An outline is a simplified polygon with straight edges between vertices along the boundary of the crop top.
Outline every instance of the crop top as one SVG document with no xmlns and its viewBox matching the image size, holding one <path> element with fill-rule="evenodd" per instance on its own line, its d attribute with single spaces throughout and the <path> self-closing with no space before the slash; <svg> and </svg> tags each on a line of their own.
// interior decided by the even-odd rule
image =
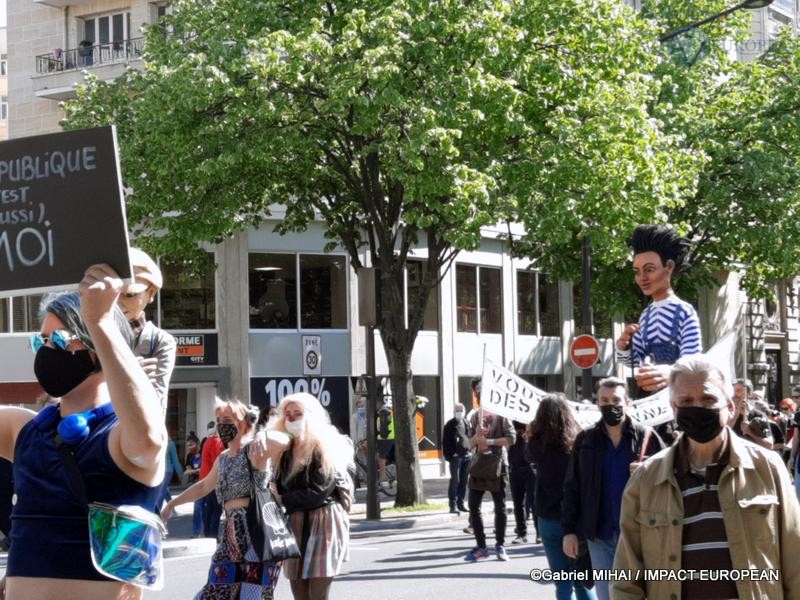
<svg viewBox="0 0 800 600">
<path fill-rule="evenodd" d="M 219 478 L 216 490 L 216 495 L 219 502 L 224 505 L 227 501 L 239 498 L 248 498 L 251 494 L 251 471 L 247 454 L 247 447 L 242 447 L 235 456 L 231 456 L 230 452 L 223 452 L 219 457 Z M 256 469 L 252 469 L 253 476 L 260 489 L 266 489 L 269 478 L 267 472 Z"/>
</svg>

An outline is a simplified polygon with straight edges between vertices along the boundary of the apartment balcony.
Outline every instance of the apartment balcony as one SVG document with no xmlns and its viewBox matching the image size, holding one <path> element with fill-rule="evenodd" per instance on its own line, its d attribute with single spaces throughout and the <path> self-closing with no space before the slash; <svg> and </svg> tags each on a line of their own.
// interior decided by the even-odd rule
<svg viewBox="0 0 800 600">
<path fill-rule="evenodd" d="M 36 56 L 36 73 L 33 77 L 34 92 L 37 97 L 58 100 L 73 98 L 75 85 L 83 81 L 82 70 L 89 70 L 100 79 L 112 80 L 122 74 L 131 65 L 135 66 L 140 63 L 144 45 L 144 38 L 130 39 L 64 50 L 56 49 L 50 53 Z"/>
</svg>

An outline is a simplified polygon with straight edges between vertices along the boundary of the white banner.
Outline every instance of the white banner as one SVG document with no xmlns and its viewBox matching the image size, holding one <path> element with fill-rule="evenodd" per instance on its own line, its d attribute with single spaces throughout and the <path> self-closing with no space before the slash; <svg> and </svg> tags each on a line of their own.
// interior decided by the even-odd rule
<svg viewBox="0 0 800 600">
<path fill-rule="evenodd" d="M 548 393 L 528 383 L 510 371 L 487 359 L 484 363 L 481 386 L 481 404 L 484 409 L 512 420 L 527 423 L 533 420 L 542 397 Z M 626 412 L 635 422 L 653 427 L 668 422 L 674 418 L 670 403 L 669 388 L 665 388 L 650 396 L 634 401 Z M 709 359 L 725 371 L 731 381 L 735 334 L 729 333 L 717 342 L 706 354 Z M 572 401 L 567 401 L 581 428 L 587 428 L 597 423 L 601 417 L 600 409 L 594 404 L 585 404 Z"/>
</svg>

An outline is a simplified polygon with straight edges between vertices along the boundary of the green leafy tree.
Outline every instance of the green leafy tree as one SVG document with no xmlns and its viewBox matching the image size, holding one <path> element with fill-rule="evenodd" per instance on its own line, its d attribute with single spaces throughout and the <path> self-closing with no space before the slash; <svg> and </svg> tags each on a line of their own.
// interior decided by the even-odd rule
<svg viewBox="0 0 800 600">
<path fill-rule="evenodd" d="M 319 215 L 325 221 L 330 244 L 345 247 L 356 270 L 362 268 L 361 250 L 366 247 L 371 264 L 380 268 L 380 333 L 388 361 L 394 402 L 399 506 L 423 500 L 413 419 L 410 359 L 428 298 L 459 251 L 478 247 L 483 226 L 519 217 L 532 229 L 532 238 L 562 241 L 575 235 L 580 216 L 602 206 L 609 217 L 590 221 L 621 231 L 630 220 L 654 220 L 664 204 L 679 204 L 694 184 L 694 157 L 675 148 L 679 140 L 663 135 L 647 110 L 659 91 L 650 74 L 657 66 L 651 26 L 631 27 L 630 14 L 614 0 L 443 1 L 391 0 L 283 3 L 265 0 L 178 0 L 164 26 L 173 36 L 152 28 L 147 34 L 145 68 L 108 83 L 90 78 L 67 108 L 66 126 L 72 128 L 114 122 L 118 126 L 130 221 L 138 240 L 160 253 L 183 254 L 202 241 L 218 241 L 263 221 L 271 204 L 282 204 L 287 212 L 277 231 L 302 230 Z M 426 257 L 421 281 L 406 323 L 403 307 L 404 269 L 411 249 Z"/>
</svg>

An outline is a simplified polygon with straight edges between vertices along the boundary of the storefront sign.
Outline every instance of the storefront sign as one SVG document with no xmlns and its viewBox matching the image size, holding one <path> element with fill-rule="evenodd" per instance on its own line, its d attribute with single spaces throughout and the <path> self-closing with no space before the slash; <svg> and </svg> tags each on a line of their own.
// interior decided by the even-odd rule
<svg viewBox="0 0 800 600">
<path fill-rule="evenodd" d="M 218 334 L 201 334 L 185 333 L 183 334 L 173 334 L 176 340 L 177 345 L 176 354 L 176 366 L 197 366 L 218 365 Z"/>
<path fill-rule="evenodd" d="M 342 433 L 347 433 L 349 429 L 349 378 L 345 376 L 335 377 L 287 377 L 283 378 L 255 377 L 250 379 L 251 402 L 264 410 L 277 405 L 281 399 L 290 394 L 302 392 L 312 393 L 328 411 L 332 422 Z"/>
<path fill-rule="evenodd" d="M 88 266 L 107 262 L 124 280 L 131 278 L 124 199 L 120 175 L 115 127 L 100 127 L 17 139 L 0 143 L 0 297 L 63 289 L 76 288 Z"/>
</svg>

